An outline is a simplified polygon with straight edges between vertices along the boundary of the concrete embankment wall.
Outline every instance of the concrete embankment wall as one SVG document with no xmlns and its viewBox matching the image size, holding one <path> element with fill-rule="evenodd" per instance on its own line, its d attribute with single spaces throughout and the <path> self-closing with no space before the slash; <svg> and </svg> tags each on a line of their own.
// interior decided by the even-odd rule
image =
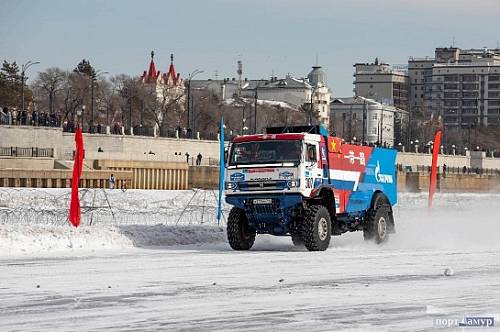
<svg viewBox="0 0 500 332">
<path fill-rule="evenodd" d="M 179 162 L 186 161 L 186 152 L 192 158 L 201 153 L 203 157 L 202 162 L 207 164 L 209 160 L 218 161 L 219 155 L 219 147 L 216 141 L 155 137 L 91 134 L 84 134 L 85 156 L 87 160 L 95 160 L 100 159 L 162 161 L 175 161 Z M 29 147 L 54 148 L 54 159 L 72 159 L 75 146 L 74 133 L 63 133 L 61 128 L 47 127 L 17 126 L 2 126 L 0 128 L 0 147 Z M 104 152 L 98 152 L 99 148 Z"/>
<path fill-rule="evenodd" d="M 24 169 L 47 170 L 51 170 L 55 168 L 55 162 L 53 158 L 39 158 L 41 157 L 34 158 L 12 157 L 0 157 L 0 169 Z"/>
<path fill-rule="evenodd" d="M 437 192 L 496 192 L 500 191 L 500 176 L 493 175 L 469 174 L 438 174 L 437 183 Z M 399 190 L 404 191 L 414 192 L 429 191 L 430 175 L 417 172 L 404 173 L 404 184 L 398 187 Z M 402 177 L 398 177 L 398 181 L 403 180 Z"/>
<path fill-rule="evenodd" d="M 189 166 L 189 188 L 217 189 L 219 185 L 219 167 L 199 166 Z"/>
<path fill-rule="evenodd" d="M 127 184 L 128 188 L 141 189 L 174 190 L 183 190 L 188 189 L 189 167 L 186 162 L 168 162 L 146 161 L 107 160 L 98 160 L 94 166 L 99 169 L 118 171 L 126 171 L 132 173 L 131 181 Z"/>
<path fill-rule="evenodd" d="M 405 166 L 411 166 L 414 168 L 417 166 L 430 166 L 432 163 L 432 154 L 402 153 L 398 153 L 396 163 Z M 442 167 L 445 163 L 449 167 L 457 167 L 461 168 L 464 166 L 471 167 L 471 160 L 470 156 L 455 155 L 439 155 L 438 161 L 438 165 Z M 496 167 L 500 168 L 500 160 L 498 160 L 499 163 Z"/>
<path fill-rule="evenodd" d="M 157 161 L 169 161 L 186 162 L 186 152 L 192 158 L 201 153 L 203 157 L 202 164 L 217 164 L 219 157 L 219 143 L 215 141 L 184 139 L 120 135 L 83 134 L 87 160 L 134 160 Z M 54 148 L 54 159 L 72 159 L 74 144 L 74 133 L 63 133 L 61 128 L 21 126 L 2 126 L 0 128 L 0 147 L 25 147 Z M 457 155 L 439 155 L 439 166 L 445 164 L 449 167 L 469 167 L 478 168 L 500 169 L 500 158 L 489 158 L 484 152 L 468 151 L 467 156 Z M 397 163 L 406 166 L 431 166 L 431 154 L 406 152 L 397 154 Z M 103 151 L 98 153 L 99 148 Z"/>
<path fill-rule="evenodd" d="M 160 189 L 185 189 L 194 187 L 207 188 L 218 188 L 218 168 L 206 166 L 189 166 L 186 162 L 186 152 L 193 158 L 199 153 L 203 154 L 202 165 L 217 165 L 219 156 L 219 143 L 215 141 L 191 140 L 184 139 L 113 135 L 84 134 L 85 150 L 85 169 L 91 174 L 93 168 L 107 172 L 95 173 L 101 182 L 88 185 L 101 186 L 109 177 L 112 171 L 117 172 L 114 177 L 122 176 L 118 171 L 123 171 L 123 183 L 127 188 Z M 0 169 L 11 173 L 0 173 L 0 186 L 33 186 L 46 185 L 66 187 L 71 175 L 71 163 L 64 160 L 72 160 L 74 147 L 74 134 L 62 132 L 61 128 L 21 126 L 0 126 L 0 147 L 50 148 L 54 150 L 54 158 L 0 157 Z M 447 174 L 446 178 L 440 178 L 439 185 L 442 191 L 482 191 L 497 190 L 500 177 L 471 174 Z M 500 158 L 489 158 L 484 152 L 473 151 L 464 156 L 456 155 L 439 155 L 440 171 L 445 163 L 448 168 L 500 169 Z M 398 177 L 398 187 L 400 191 L 411 191 L 426 190 L 428 185 L 428 174 L 422 173 L 415 175 L 410 172 L 399 172 Z M 417 170 L 417 166 L 431 166 L 431 154 L 398 153 L 396 164 L 404 166 L 411 166 L 411 171 Z M 64 173 L 57 173 L 58 169 L 63 169 Z M 39 173 L 45 170 L 49 173 Z M 66 171 L 65 164 L 69 164 Z"/>
</svg>

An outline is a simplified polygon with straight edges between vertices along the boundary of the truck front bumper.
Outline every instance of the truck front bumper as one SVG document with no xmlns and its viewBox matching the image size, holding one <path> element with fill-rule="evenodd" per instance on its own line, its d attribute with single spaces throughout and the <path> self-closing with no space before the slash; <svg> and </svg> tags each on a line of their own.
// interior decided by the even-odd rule
<svg viewBox="0 0 500 332">
<path fill-rule="evenodd" d="M 290 224 L 300 208 L 304 198 L 299 194 L 255 194 L 253 195 L 234 195 L 226 196 L 226 202 L 239 208 L 245 211 L 249 227 L 257 232 L 262 234 L 285 235 L 290 232 Z"/>
</svg>

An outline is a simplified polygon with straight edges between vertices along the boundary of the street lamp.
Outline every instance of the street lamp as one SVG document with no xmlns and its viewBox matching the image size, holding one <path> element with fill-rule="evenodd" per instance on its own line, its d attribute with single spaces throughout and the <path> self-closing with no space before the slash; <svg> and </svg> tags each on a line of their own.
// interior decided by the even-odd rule
<svg viewBox="0 0 500 332">
<path fill-rule="evenodd" d="M 21 111 L 24 111 L 25 107 L 24 94 L 24 86 L 25 74 L 28 69 L 32 66 L 41 63 L 39 62 L 32 62 L 31 60 L 22 65 L 21 70 L 21 74 L 22 84 L 21 91 L 22 107 Z"/>
<path fill-rule="evenodd" d="M 82 105 L 81 109 L 77 109 L 76 112 L 77 117 L 76 122 L 78 128 L 80 125 L 80 119 L 84 119 L 82 117 L 84 113 L 86 106 L 84 105 Z"/>
<path fill-rule="evenodd" d="M 257 83 L 255 87 L 254 100 L 254 134 L 257 134 L 257 113 L 258 97 L 258 93 L 259 83 Z"/>
<path fill-rule="evenodd" d="M 187 107 L 187 127 L 190 128 L 190 118 L 191 106 L 190 108 L 191 102 L 191 97 L 190 93 L 191 89 L 191 81 L 195 76 L 204 72 L 205 71 L 197 69 L 188 75 L 188 88 Z"/>
<path fill-rule="evenodd" d="M 312 85 L 311 84 L 311 89 L 310 106 L 308 120 L 308 124 L 311 125 L 312 123 L 312 113 L 314 112 L 314 108 L 313 100 L 314 94 L 317 90 L 317 87 L 315 87 Z"/>
</svg>

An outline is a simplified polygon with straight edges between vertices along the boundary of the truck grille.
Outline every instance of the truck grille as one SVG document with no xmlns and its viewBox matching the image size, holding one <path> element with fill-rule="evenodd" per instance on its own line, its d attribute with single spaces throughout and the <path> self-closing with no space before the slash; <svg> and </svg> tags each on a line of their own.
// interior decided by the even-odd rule
<svg viewBox="0 0 500 332">
<path fill-rule="evenodd" d="M 276 181 L 264 181 L 266 182 L 258 181 L 249 181 L 239 182 L 239 189 L 242 191 L 253 191 L 276 190 L 282 190 L 286 188 L 286 185 L 287 181 L 285 180 L 278 180 Z"/>
<path fill-rule="evenodd" d="M 255 204 L 254 201 L 259 199 L 251 199 L 247 201 L 246 205 L 252 215 L 261 214 L 274 214 L 278 211 L 279 211 L 280 204 L 279 200 L 275 200 L 274 198 L 270 204 Z"/>
<path fill-rule="evenodd" d="M 252 209 L 253 214 L 254 213 L 263 214 L 270 214 L 274 213 L 275 210 L 272 205 L 254 205 Z"/>
</svg>

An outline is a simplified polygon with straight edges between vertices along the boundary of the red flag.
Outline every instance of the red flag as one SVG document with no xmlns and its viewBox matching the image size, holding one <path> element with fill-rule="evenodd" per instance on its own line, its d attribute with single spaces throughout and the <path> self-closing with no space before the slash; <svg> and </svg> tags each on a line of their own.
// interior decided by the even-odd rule
<svg viewBox="0 0 500 332">
<path fill-rule="evenodd" d="M 430 209 L 432 206 L 432 200 L 436 189 L 437 175 L 437 165 L 439 150 L 440 150 L 441 138 L 442 133 L 441 129 L 438 129 L 435 136 L 434 140 L 431 171 L 429 191 L 428 206 Z"/>
<path fill-rule="evenodd" d="M 84 154 L 83 141 L 82 131 L 80 127 L 77 127 L 75 135 L 76 151 L 74 158 L 74 163 L 72 181 L 71 199 L 68 219 L 74 227 L 78 227 L 80 223 L 81 216 L 79 194 L 78 187 L 79 189 L 79 182 L 82 172 Z"/>
</svg>

